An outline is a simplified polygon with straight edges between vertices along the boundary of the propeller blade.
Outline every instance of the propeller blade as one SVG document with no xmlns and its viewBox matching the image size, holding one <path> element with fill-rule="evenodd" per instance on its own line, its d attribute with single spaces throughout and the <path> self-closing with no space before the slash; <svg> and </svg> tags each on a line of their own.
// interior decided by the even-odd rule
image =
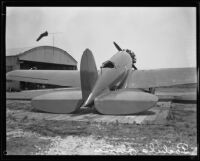
<svg viewBox="0 0 200 161">
<path fill-rule="evenodd" d="M 118 51 L 122 51 L 122 50 L 119 46 L 119 45 L 114 42 L 113 42 Z"/>
<path fill-rule="evenodd" d="M 133 63 L 132 65 L 135 70 L 137 70 L 137 68 Z"/>
</svg>

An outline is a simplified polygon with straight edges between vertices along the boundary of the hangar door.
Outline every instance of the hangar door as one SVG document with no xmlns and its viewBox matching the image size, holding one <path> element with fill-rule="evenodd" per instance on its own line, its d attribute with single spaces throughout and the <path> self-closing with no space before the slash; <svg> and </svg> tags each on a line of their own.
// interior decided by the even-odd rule
<svg viewBox="0 0 200 161">
<path fill-rule="evenodd" d="M 18 60 L 20 65 L 20 69 L 40 70 L 77 70 L 77 61 L 70 55 L 65 51 L 61 49 L 55 47 L 47 46 L 40 46 L 42 47 L 31 48 L 33 49 L 27 51 L 22 54 L 19 55 Z M 54 87 L 58 88 L 60 86 L 50 85 L 45 85 L 33 83 L 21 82 L 20 85 L 20 87 L 22 90 L 27 89 L 54 88 Z"/>
</svg>

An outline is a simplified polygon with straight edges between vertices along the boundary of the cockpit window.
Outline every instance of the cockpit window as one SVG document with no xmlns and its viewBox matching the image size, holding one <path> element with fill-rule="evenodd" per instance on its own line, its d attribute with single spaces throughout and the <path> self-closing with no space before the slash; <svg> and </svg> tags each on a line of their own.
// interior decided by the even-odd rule
<svg viewBox="0 0 200 161">
<path fill-rule="evenodd" d="M 114 68 L 115 67 L 114 63 L 110 61 L 107 61 L 102 64 L 102 68 Z"/>
</svg>

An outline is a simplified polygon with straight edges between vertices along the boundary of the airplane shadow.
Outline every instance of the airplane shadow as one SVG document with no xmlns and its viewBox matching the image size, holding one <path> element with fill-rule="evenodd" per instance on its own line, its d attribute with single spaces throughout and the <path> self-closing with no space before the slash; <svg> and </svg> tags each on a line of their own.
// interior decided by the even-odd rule
<svg viewBox="0 0 200 161">
<path fill-rule="evenodd" d="M 74 116 L 78 116 L 86 114 L 92 114 L 105 115 L 100 113 L 93 107 L 90 107 L 86 108 L 81 108 L 72 113 L 69 114 L 73 117 Z M 141 116 L 145 115 L 144 116 L 154 115 L 156 114 L 155 112 L 148 110 L 150 111 L 144 111 L 139 113 L 133 114 L 129 114 L 115 115 L 118 116 Z M 40 110 L 34 109 L 32 109 L 31 112 L 40 113 L 47 113 L 49 112 L 45 112 Z M 54 114 L 53 112 L 52 114 Z"/>
<path fill-rule="evenodd" d="M 156 113 L 152 111 L 145 111 L 135 114 L 131 114 L 135 116 L 148 115 L 155 115 Z"/>
<path fill-rule="evenodd" d="M 80 109 L 74 113 L 71 114 L 71 116 L 75 116 L 87 114 L 92 114 L 105 115 L 100 113 L 94 108 L 88 108 L 86 109 Z M 156 113 L 152 111 L 144 111 L 139 113 L 133 114 L 125 114 L 115 115 L 118 116 L 144 116 L 155 115 Z"/>
<path fill-rule="evenodd" d="M 71 114 L 73 116 L 79 115 L 92 113 L 93 114 L 100 114 L 93 108 L 88 107 L 87 109 L 79 109 L 72 113 L 68 113 Z M 30 110 L 30 112 L 39 113 L 43 113 L 56 114 L 54 113 L 46 112 L 41 110 L 35 109 L 34 108 Z M 57 114 L 59 114 L 58 112 Z"/>
<path fill-rule="evenodd" d="M 71 116 L 75 116 L 87 114 L 101 114 L 93 107 L 89 107 L 85 108 L 81 108 L 76 111 L 75 112 L 71 114 Z"/>
<path fill-rule="evenodd" d="M 39 113 L 47 113 L 47 112 L 39 110 L 33 108 L 33 109 L 30 110 L 30 112 Z"/>
</svg>

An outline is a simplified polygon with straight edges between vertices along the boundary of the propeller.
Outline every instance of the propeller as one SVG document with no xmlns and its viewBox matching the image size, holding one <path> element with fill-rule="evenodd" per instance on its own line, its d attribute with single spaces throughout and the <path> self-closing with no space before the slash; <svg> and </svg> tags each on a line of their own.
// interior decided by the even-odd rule
<svg viewBox="0 0 200 161">
<path fill-rule="evenodd" d="M 117 43 L 113 41 L 114 44 L 118 51 L 122 51 L 124 49 L 121 49 Z M 136 71 L 137 69 L 137 68 L 133 63 L 132 66 Z M 129 53 L 132 58 L 132 55 L 130 53 L 131 52 L 128 52 L 131 50 L 127 51 L 128 50 L 124 50 Z"/>
<path fill-rule="evenodd" d="M 118 51 L 122 51 L 122 50 L 116 42 L 113 42 Z"/>
</svg>

